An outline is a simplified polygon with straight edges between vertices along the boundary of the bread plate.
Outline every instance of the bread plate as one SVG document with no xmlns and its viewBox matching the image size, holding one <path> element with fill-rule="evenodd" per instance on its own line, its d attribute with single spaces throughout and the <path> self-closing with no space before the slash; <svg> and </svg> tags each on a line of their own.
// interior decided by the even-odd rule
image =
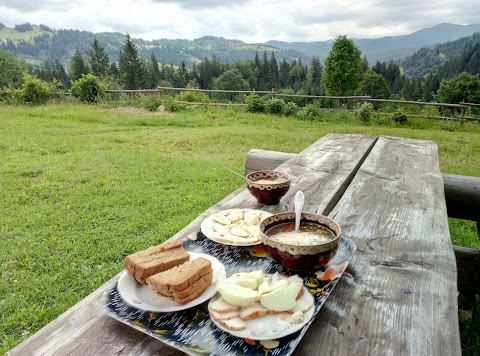
<svg viewBox="0 0 480 356">
<path fill-rule="evenodd" d="M 256 236 L 247 230 L 248 236 L 241 237 L 232 234 L 233 228 L 239 228 L 242 230 L 246 229 L 257 228 L 261 220 L 272 215 L 271 213 L 262 210 L 248 209 L 249 208 L 242 209 L 239 208 L 235 209 L 228 209 L 212 214 L 203 220 L 201 224 L 201 231 L 208 239 L 221 244 L 233 246 L 251 246 L 261 244 L 259 232 Z M 227 218 L 232 215 L 238 214 L 241 220 L 234 222 L 231 221 L 229 225 L 224 225 L 218 221 L 216 221 L 217 217 Z M 248 219 L 251 214 L 259 214 L 254 223 L 250 222 Z M 217 227 L 223 228 L 222 227 L 229 231 L 224 235 L 223 232 L 217 231 Z"/>
<path fill-rule="evenodd" d="M 304 285 L 304 292 L 298 300 L 304 301 L 312 304 L 312 307 L 304 313 L 304 318 L 302 322 L 298 323 L 292 323 L 280 320 L 280 316 L 286 314 L 268 314 L 264 316 L 244 321 L 246 325 L 245 329 L 239 331 L 229 329 L 213 318 L 210 318 L 215 325 L 220 329 L 229 334 L 239 338 L 243 338 L 255 340 L 266 340 L 277 339 L 294 333 L 300 330 L 311 321 L 315 312 L 315 301 L 314 297 Z M 209 300 L 209 311 L 210 309 L 210 304 L 215 302 L 220 296 L 219 292 Z M 271 277 L 271 275 L 266 275 L 266 277 Z"/>
<path fill-rule="evenodd" d="M 215 283 L 217 279 L 226 278 L 226 273 L 224 265 L 217 259 L 211 255 L 200 253 L 189 252 L 191 260 L 202 257 L 211 261 L 213 272 L 213 280 L 211 285 L 199 296 L 190 302 L 183 304 L 179 304 L 154 292 L 151 288 L 144 284 L 139 283 L 132 278 L 125 270 L 119 278 L 117 287 L 119 294 L 126 303 L 136 308 L 148 311 L 157 312 L 171 312 L 183 310 L 196 306 L 210 299 L 216 292 L 216 287 Z"/>
</svg>

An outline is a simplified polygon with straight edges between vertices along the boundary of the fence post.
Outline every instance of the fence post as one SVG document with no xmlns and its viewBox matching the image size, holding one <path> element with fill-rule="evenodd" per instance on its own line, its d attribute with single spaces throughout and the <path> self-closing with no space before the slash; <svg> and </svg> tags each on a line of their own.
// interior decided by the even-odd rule
<svg viewBox="0 0 480 356">
<path fill-rule="evenodd" d="M 270 95 L 272 100 L 274 99 L 276 94 L 275 89 L 276 88 L 272 88 L 271 93 Z"/>
<path fill-rule="evenodd" d="M 461 108 L 460 117 L 463 123 L 464 119 L 465 111 L 465 106 L 462 106 Z M 464 105 L 464 101 L 463 100 L 461 104 Z"/>
</svg>

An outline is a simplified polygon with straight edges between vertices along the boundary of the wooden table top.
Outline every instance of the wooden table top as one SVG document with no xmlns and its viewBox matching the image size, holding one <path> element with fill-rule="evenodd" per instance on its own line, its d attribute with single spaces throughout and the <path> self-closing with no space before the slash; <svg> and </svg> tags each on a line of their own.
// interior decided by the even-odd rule
<svg viewBox="0 0 480 356">
<path fill-rule="evenodd" d="M 270 212 L 294 211 L 293 201 L 295 193 L 302 189 L 306 198 L 304 210 L 329 215 L 339 223 L 344 234 L 356 242 L 358 249 L 348 268 L 294 352 L 298 355 L 322 354 L 347 355 L 387 354 L 396 355 L 461 355 L 457 308 L 457 287 L 456 264 L 449 232 L 443 185 L 439 167 L 437 146 L 434 142 L 393 137 L 378 137 L 363 135 L 330 135 L 322 138 L 295 157 L 280 165 L 278 169 L 293 176 L 291 189 L 277 206 L 264 206 L 258 204 L 243 186 L 206 211 L 172 238 L 181 238 L 199 229 L 201 221 L 213 212 L 233 208 L 260 208 Z M 118 274 L 94 292 L 12 350 L 6 355 L 179 355 L 183 353 L 106 315 L 101 300 L 102 292 L 119 278 Z"/>
</svg>

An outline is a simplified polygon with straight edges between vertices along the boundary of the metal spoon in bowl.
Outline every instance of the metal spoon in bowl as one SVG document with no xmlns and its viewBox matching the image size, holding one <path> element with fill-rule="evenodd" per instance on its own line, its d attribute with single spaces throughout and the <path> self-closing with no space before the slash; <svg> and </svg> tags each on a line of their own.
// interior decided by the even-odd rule
<svg viewBox="0 0 480 356">
<path fill-rule="evenodd" d="M 304 203 L 304 194 L 302 191 L 298 191 L 295 196 L 294 200 L 295 210 L 295 232 L 298 232 L 300 227 L 300 223 L 302 210 Z"/>
</svg>

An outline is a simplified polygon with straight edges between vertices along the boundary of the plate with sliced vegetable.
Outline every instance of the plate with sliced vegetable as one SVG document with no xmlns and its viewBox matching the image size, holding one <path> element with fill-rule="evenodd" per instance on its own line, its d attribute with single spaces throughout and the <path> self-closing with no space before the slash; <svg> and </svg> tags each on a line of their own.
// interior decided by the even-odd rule
<svg viewBox="0 0 480 356">
<path fill-rule="evenodd" d="M 212 214 L 201 222 L 201 232 L 209 239 L 218 243 L 235 246 L 253 246 L 261 243 L 259 225 L 263 219 L 272 215 L 266 211 L 250 209 L 228 209 Z"/>
<path fill-rule="evenodd" d="M 264 274 L 260 271 L 244 273 L 239 273 L 217 281 L 217 293 L 210 301 L 208 305 L 211 320 L 220 329 L 236 337 L 257 340 L 266 340 L 277 339 L 291 334 L 303 328 L 314 317 L 314 297 L 303 284 L 303 280 L 297 275 L 287 277 L 277 274 Z"/>
</svg>

